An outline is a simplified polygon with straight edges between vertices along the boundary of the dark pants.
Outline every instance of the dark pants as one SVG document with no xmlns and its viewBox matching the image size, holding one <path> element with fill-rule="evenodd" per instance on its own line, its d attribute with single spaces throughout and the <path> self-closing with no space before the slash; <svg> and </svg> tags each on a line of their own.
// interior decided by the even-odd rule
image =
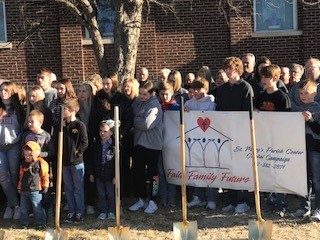
<svg viewBox="0 0 320 240">
<path fill-rule="evenodd" d="M 151 200 L 155 200 L 154 182 L 158 180 L 158 161 L 161 151 L 162 150 L 156 150 L 148 149 L 139 145 L 135 147 L 134 158 L 134 163 L 133 167 L 135 179 L 135 184 L 138 197 L 143 199 L 147 198 Z"/>
</svg>

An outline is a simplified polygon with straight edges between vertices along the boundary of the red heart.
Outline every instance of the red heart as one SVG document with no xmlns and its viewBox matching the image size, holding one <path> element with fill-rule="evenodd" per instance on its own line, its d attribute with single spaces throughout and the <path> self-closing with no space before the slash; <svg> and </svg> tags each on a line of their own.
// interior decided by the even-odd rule
<svg viewBox="0 0 320 240">
<path fill-rule="evenodd" d="M 198 125 L 204 132 L 209 128 L 210 124 L 210 119 L 208 118 L 202 119 L 204 118 L 199 117 L 197 120 Z"/>
</svg>

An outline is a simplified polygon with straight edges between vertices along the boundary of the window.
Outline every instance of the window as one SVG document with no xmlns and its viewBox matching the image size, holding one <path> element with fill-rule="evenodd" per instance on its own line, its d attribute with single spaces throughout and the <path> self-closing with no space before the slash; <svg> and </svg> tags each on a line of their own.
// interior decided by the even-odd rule
<svg viewBox="0 0 320 240">
<path fill-rule="evenodd" d="M 0 42 L 7 42 L 7 38 L 6 25 L 5 6 L 5 1 L 0 1 Z"/>
<path fill-rule="evenodd" d="M 113 2 L 113 0 L 98 0 L 96 1 L 97 5 L 97 19 L 99 27 L 99 30 L 101 34 L 102 38 L 109 38 L 113 37 L 113 34 L 116 17 L 115 6 Z M 90 37 L 88 33 L 88 31 L 86 31 L 86 39 L 89 39 Z"/>
<path fill-rule="evenodd" d="M 254 32 L 270 32 L 293 31 L 297 31 L 297 7 L 296 0 L 254 0 Z"/>
</svg>

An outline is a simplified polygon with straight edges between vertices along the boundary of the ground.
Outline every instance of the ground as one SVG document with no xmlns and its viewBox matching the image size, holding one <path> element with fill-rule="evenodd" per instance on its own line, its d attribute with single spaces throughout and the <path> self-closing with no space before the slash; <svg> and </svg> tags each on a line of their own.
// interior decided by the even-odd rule
<svg viewBox="0 0 320 240">
<path fill-rule="evenodd" d="M 196 208 L 188 210 L 188 220 L 198 222 L 198 239 L 205 240 L 224 240 L 248 239 L 248 221 L 256 218 L 254 205 L 252 205 L 250 210 L 245 214 L 225 214 L 221 212 L 222 202 L 219 202 L 216 210 L 209 211 L 204 208 Z M 173 239 L 173 223 L 182 221 L 181 211 L 179 207 L 174 209 L 166 207 L 159 207 L 159 209 L 154 215 L 146 215 L 142 210 L 134 213 L 127 211 L 129 205 L 133 203 L 135 199 L 131 198 L 123 201 L 123 213 L 121 216 L 121 225 L 130 228 L 130 236 L 132 240 L 149 240 L 153 239 L 166 240 Z M 310 222 L 309 219 L 295 219 L 292 215 L 298 205 L 298 199 L 291 195 L 288 200 L 290 200 L 289 213 L 283 218 L 278 217 L 269 211 L 264 201 L 262 201 L 262 215 L 267 220 L 271 220 L 273 225 L 272 239 L 277 240 L 320 240 L 320 222 Z M 68 231 L 70 235 L 70 239 L 78 240 L 95 239 L 108 239 L 107 227 L 115 227 L 115 221 L 102 221 L 96 220 L 96 216 L 86 216 L 85 222 L 76 224 L 67 224 L 62 222 L 61 226 L 64 231 Z M 5 239 L 24 239 L 44 239 L 45 231 L 37 231 L 33 229 L 25 230 L 20 230 L 18 221 L 5 221 L 0 219 L 0 230 L 5 230 Z M 48 224 L 51 229 L 54 227 L 53 220 Z M 3 214 L 4 208 L 3 205 L 0 209 L 0 214 Z"/>
</svg>

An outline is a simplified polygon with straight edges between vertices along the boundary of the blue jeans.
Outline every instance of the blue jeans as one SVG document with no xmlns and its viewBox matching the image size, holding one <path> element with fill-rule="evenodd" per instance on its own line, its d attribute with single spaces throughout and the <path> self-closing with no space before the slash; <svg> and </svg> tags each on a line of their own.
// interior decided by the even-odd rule
<svg viewBox="0 0 320 240">
<path fill-rule="evenodd" d="M 166 175 L 163 164 L 163 159 L 162 152 L 161 152 L 158 163 L 159 181 L 159 194 L 161 197 L 161 204 L 165 205 L 169 204 L 170 205 L 175 205 L 176 203 L 176 185 L 168 183 L 166 179 Z"/>
<path fill-rule="evenodd" d="M 21 150 L 20 142 L 8 146 L 8 148 L 4 151 L 0 151 L 0 183 L 3 190 L 7 198 L 7 206 L 10 207 L 14 207 L 18 205 L 17 188 L 19 169 L 20 158 Z"/>
<path fill-rule="evenodd" d="M 39 191 L 31 192 L 26 191 L 22 191 L 21 194 L 21 205 L 20 203 L 21 209 L 21 215 L 20 220 L 21 224 L 25 225 L 29 224 L 29 218 L 30 208 L 32 205 L 32 208 L 35 218 L 37 224 L 46 224 L 46 214 L 41 204 L 42 196 L 42 195 Z"/>
<path fill-rule="evenodd" d="M 99 178 L 96 178 L 95 180 L 97 188 L 98 194 L 98 208 L 100 213 L 105 213 L 110 212 L 115 213 L 115 188 L 113 183 L 111 182 L 113 181 L 106 181 Z"/>
<path fill-rule="evenodd" d="M 320 206 L 320 152 L 316 151 L 307 151 L 307 170 L 308 190 L 308 194 L 306 198 L 302 198 L 300 207 L 303 209 L 311 209 L 311 203 L 310 199 L 311 193 L 313 188 L 315 196 L 315 208 L 319 208 Z"/>
<path fill-rule="evenodd" d="M 68 205 L 69 209 L 69 213 L 82 214 L 84 214 L 85 207 L 84 202 L 84 163 L 68 166 L 63 166 L 63 178 L 64 188 Z"/>
</svg>

